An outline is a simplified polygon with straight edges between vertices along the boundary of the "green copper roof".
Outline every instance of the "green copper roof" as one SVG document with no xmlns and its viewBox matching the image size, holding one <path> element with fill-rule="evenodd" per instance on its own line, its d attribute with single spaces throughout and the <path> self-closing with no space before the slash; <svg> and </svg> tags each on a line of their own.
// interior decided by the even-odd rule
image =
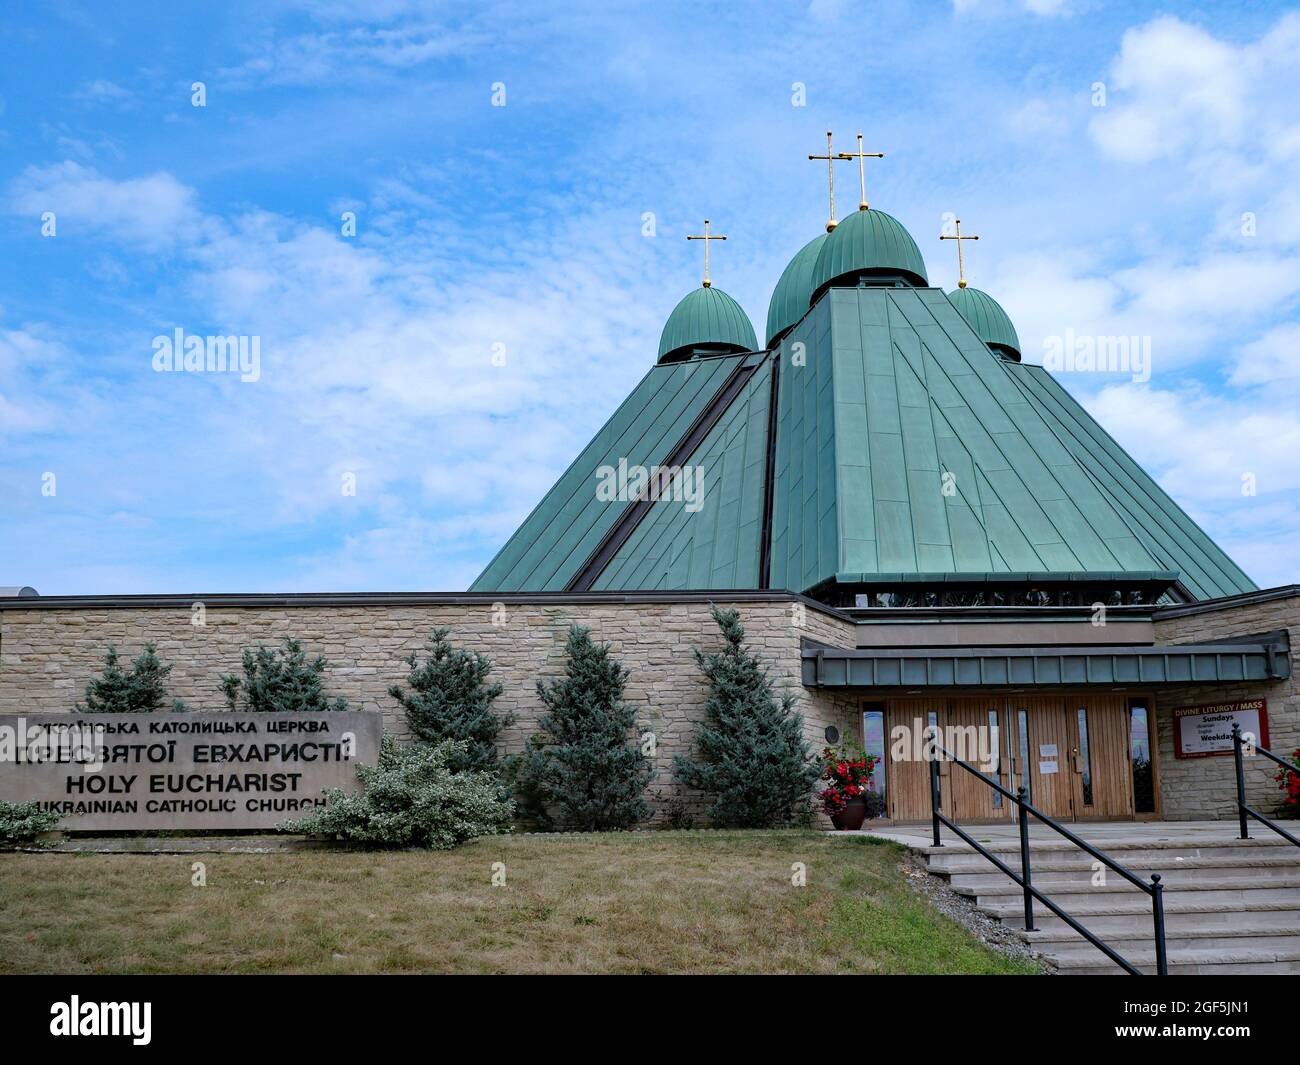
<svg viewBox="0 0 1300 1065">
<path fill-rule="evenodd" d="M 1254 584 L 1042 368 L 1000 358 L 950 297 L 930 287 L 830 287 L 782 339 L 780 351 L 672 361 L 653 367 L 472 586 L 475 591 L 748 589 L 761 587 L 764 547 L 771 560 L 767 587 L 803 591 L 827 585 L 963 581 L 1039 583 L 1051 580 L 1132 584 L 1179 581 L 1193 599 L 1208 599 L 1250 591 Z M 607 500 L 597 492 L 601 468 L 620 464 L 698 468 L 705 487 L 698 507 L 687 499 Z M 797 363 L 789 354 L 795 341 L 805 346 Z"/>
<path fill-rule="evenodd" d="M 705 286 L 688 293 L 676 306 L 667 320 L 660 341 L 658 359 L 661 363 L 686 354 L 697 348 L 727 351 L 754 351 L 758 346 L 755 331 L 743 309 L 729 295 L 712 286 Z"/>
<path fill-rule="evenodd" d="M 470 591 L 562 591 L 591 555 L 628 505 L 628 500 L 604 501 L 597 497 L 598 472 L 602 466 L 617 468 L 621 458 L 629 465 L 650 467 L 664 462 L 742 359 L 731 355 L 653 367 L 537 505 L 471 587 Z"/>
<path fill-rule="evenodd" d="M 925 264 L 916 243 L 900 222 L 884 212 L 872 209 L 857 211 L 842 221 L 826 238 L 817 257 L 812 276 L 812 289 L 814 293 L 834 281 L 868 272 L 880 275 L 900 275 L 913 284 L 921 286 L 927 285 Z"/>
<path fill-rule="evenodd" d="M 698 471 L 700 490 L 698 504 L 676 499 L 660 499 L 594 583 L 594 589 L 682 590 L 687 589 L 754 589 L 759 585 L 771 361 L 765 360 L 702 443 L 682 465 Z"/>
<path fill-rule="evenodd" d="M 1003 362 L 1004 371 L 1053 428 L 1056 434 L 1122 515 L 1161 567 L 1180 571 L 1182 584 L 1195 599 L 1204 600 L 1255 590 L 1256 585 L 1156 483 L 1043 367 L 1035 365 Z"/>
<path fill-rule="evenodd" d="M 781 332 L 793 325 L 808 312 L 813 292 L 813 271 L 821 248 L 829 235 L 824 233 L 816 237 L 802 248 L 788 263 L 778 281 L 770 301 L 767 322 L 767 343 L 769 348 Z"/>
<path fill-rule="evenodd" d="M 981 290 L 965 287 L 949 293 L 948 297 L 982 340 L 996 351 L 1019 362 L 1021 357 L 1019 340 L 1014 326 L 1009 317 L 997 301 Z"/>
<path fill-rule="evenodd" d="M 835 288 L 790 336 L 807 344 L 807 367 L 783 369 L 779 402 L 771 578 L 773 586 L 803 590 L 842 573 L 1147 573 L 1162 568 L 1030 403 L 1008 386 L 1001 364 L 942 293 L 936 289 Z"/>
</svg>

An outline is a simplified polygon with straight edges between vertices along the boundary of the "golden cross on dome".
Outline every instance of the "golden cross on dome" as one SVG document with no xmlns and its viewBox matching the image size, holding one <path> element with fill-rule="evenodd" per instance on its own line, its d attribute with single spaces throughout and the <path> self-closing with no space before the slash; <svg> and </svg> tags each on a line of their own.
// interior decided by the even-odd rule
<svg viewBox="0 0 1300 1065">
<path fill-rule="evenodd" d="M 864 162 L 865 158 L 884 158 L 885 153 L 881 152 L 867 153 L 863 151 L 863 136 L 860 132 L 857 136 L 858 151 L 849 153 L 839 153 L 838 158 L 843 160 L 858 159 L 860 171 L 861 201 L 860 199 L 859 210 L 868 210 L 868 206 L 865 179 L 865 169 Z"/>
<path fill-rule="evenodd" d="M 704 222 L 704 235 L 688 235 L 686 240 L 704 240 L 704 268 L 703 287 L 707 288 L 711 286 L 709 274 L 709 242 L 715 240 L 728 240 L 727 236 L 710 234 L 709 229 L 710 221 L 706 218 Z"/>
<path fill-rule="evenodd" d="M 941 235 L 939 240 L 955 240 L 957 244 L 959 271 L 959 288 L 963 289 L 968 286 L 964 276 L 964 265 L 961 242 L 965 240 L 977 240 L 981 238 L 977 235 L 961 235 L 960 230 L 960 219 L 955 219 L 955 235 Z"/>
<path fill-rule="evenodd" d="M 832 132 L 827 130 L 827 153 L 823 155 L 809 154 L 809 160 L 826 160 L 828 164 L 828 181 L 830 212 L 830 217 L 826 225 L 827 233 L 831 232 L 838 224 L 835 215 L 833 168 L 833 162 L 848 157 L 835 154 L 832 144 Z"/>
</svg>

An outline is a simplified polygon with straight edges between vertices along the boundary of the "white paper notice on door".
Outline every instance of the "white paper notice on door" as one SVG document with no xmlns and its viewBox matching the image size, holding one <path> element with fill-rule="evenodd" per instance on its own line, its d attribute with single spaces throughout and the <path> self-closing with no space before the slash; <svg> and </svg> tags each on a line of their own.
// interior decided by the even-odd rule
<svg viewBox="0 0 1300 1065">
<path fill-rule="evenodd" d="M 1056 744 L 1039 744 L 1039 750 L 1040 758 L 1049 759 L 1054 759 L 1058 757 L 1058 748 Z"/>
<path fill-rule="evenodd" d="M 1058 761 L 1040 761 L 1038 764 L 1038 770 L 1040 775 L 1058 774 Z"/>
</svg>

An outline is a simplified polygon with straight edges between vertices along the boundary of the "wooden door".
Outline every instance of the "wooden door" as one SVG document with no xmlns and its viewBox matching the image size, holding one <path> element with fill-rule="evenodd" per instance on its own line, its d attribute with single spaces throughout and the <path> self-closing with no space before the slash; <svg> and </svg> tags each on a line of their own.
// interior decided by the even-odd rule
<svg viewBox="0 0 1300 1065">
<path fill-rule="evenodd" d="M 1000 719 L 1004 698 L 1000 696 L 953 699 L 949 701 L 945 732 L 949 748 L 959 757 L 1006 787 L 1006 770 L 999 756 L 1001 745 Z M 951 815 L 956 820 L 989 820 L 1009 818 L 1011 804 L 984 782 L 960 767 L 950 766 Z"/>
<path fill-rule="evenodd" d="M 1126 697 L 1117 695 L 1066 696 L 1066 712 L 1071 733 L 1070 771 L 1076 819 L 1113 819 L 1133 816 L 1134 805 Z"/>
<path fill-rule="evenodd" d="M 1074 744 L 1062 697 L 1018 697 L 1013 704 L 1017 712 L 1024 711 L 1026 717 L 1028 749 L 1022 752 L 1028 777 L 1031 804 L 1044 813 L 1058 819 L 1072 819 L 1074 815 L 1074 783 L 1070 755 Z"/>
<path fill-rule="evenodd" d="M 896 820 L 927 820 L 931 817 L 930 768 L 928 761 L 918 755 L 923 743 L 920 733 L 932 720 L 942 726 L 946 715 L 946 700 L 941 697 L 891 699 L 889 703 L 887 740 L 889 753 L 886 798 L 890 817 Z M 945 802 L 947 773 L 941 771 L 941 803 Z"/>
</svg>

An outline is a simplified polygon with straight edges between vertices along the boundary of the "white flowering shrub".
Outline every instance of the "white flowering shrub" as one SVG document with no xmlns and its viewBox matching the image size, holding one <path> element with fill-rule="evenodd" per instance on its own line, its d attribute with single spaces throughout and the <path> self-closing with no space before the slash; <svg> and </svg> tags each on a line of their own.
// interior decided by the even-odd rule
<svg viewBox="0 0 1300 1065">
<path fill-rule="evenodd" d="M 36 840 L 41 834 L 53 831 L 61 820 L 61 815 L 56 812 L 42 810 L 37 802 L 11 803 L 0 799 L 0 845 L 7 846 L 30 843 Z"/>
<path fill-rule="evenodd" d="M 327 805 L 304 818 L 285 822 L 278 826 L 282 831 L 327 836 L 385 847 L 416 847 L 443 850 L 480 836 L 508 832 L 513 815 L 513 802 L 505 796 L 494 773 L 479 771 L 452 772 L 450 765 L 466 757 L 466 741 L 400 746 L 389 733 L 384 735 L 377 767 L 358 765 L 357 774 L 365 790 L 351 796 L 335 788 L 327 793 Z"/>
</svg>

